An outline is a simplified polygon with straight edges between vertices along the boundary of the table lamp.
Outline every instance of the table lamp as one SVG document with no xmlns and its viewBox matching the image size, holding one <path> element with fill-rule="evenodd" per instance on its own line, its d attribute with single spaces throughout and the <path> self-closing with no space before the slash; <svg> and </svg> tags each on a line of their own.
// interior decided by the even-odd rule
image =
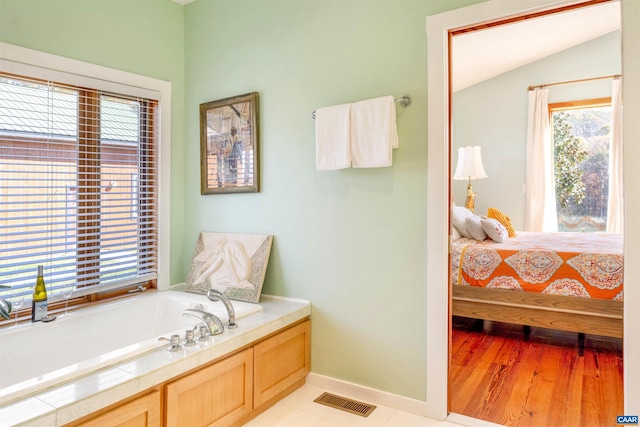
<svg viewBox="0 0 640 427">
<path fill-rule="evenodd" d="M 475 199 L 476 195 L 473 191 L 471 183 L 471 179 L 480 179 L 487 178 L 483 165 L 481 155 L 481 146 L 466 146 L 458 148 L 458 160 L 456 169 L 453 178 L 455 180 L 468 180 L 467 195 L 465 203 L 465 207 L 474 213 L 475 205 Z"/>
</svg>

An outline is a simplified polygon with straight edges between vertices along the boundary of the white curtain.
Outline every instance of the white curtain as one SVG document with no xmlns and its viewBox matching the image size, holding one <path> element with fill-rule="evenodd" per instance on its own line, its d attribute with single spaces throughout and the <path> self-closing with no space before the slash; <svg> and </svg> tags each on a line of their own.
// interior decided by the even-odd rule
<svg viewBox="0 0 640 427">
<path fill-rule="evenodd" d="M 623 233 L 623 168 L 622 113 L 622 99 L 621 80 L 616 78 L 612 84 L 612 122 L 611 139 L 609 153 L 609 183 L 606 232 L 610 233 Z"/>
<path fill-rule="evenodd" d="M 548 89 L 536 89 L 529 92 L 526 176 L 526 196 L 525 231 L 539 231 L 552 232 L 557 231 L 557 218 L 553 163 L 554 153 L 549 120 L 548 99 Z"/>
</svg>

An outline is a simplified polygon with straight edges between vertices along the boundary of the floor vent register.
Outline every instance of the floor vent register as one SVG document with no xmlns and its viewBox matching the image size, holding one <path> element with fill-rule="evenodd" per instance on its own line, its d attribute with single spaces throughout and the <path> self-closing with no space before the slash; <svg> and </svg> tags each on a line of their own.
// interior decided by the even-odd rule
<svg viewBox="0 0 640 427">
<path fill-rule="evenodd" d="M 366 417 L 370 415 L 377 406 L 368 404 L 325 392 L 313 401 L 314 402 L 345 411 L 354 414 Z"/>
</svg>

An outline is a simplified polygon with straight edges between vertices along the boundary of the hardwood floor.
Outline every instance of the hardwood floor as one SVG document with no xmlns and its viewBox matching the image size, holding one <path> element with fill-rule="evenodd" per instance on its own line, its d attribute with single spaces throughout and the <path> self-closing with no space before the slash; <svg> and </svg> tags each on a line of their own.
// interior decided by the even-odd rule
<svg viewBox="0 0 640 427">
<path fill-rule="evenodd" d="M 584 342 L 584 354 L 580 356 L 578 334 L 541 328 L 531 328 L 528 337 L 522 326 L 454 317 L 452 327 L 452 339 L 450 383 L 451 393 L 451 411 L 457 413 L 509 426 L 599 427 L 616 425 L 616 416 L 623 415 L 623 368 L 622 339 L 586 335 Z"/>
</svg>

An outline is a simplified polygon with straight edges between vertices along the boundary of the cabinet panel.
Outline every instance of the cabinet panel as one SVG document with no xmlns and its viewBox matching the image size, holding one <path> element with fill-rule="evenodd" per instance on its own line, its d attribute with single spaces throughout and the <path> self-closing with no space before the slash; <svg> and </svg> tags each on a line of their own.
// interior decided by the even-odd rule
<svg viewBox="0 0 640 427">
<path fill-rule="evenodd" d="M 310 321 L 306 321 L 266 340 L 254 346 L 254 409 L 258 407 L 307 375 L 310 370 Z"/>
<path fill-rule="evenodd" d="M 77 425 L 80 427 L 102 427 L 106 426 L 115 427 L 161 427 L 160 392 L 155 391 L 147 395 L 120 406 L 92 419 Z"/>
<path fill-rule="evenodd" d="M 252 409 L 253 350 L 249 349 L 244 351 L 171 383 L 166 386 L 166 409 L 167 427 L 183 426 L 187 427 L 214 426 L 228 425 L 250 413 Z"/>
</svg>

